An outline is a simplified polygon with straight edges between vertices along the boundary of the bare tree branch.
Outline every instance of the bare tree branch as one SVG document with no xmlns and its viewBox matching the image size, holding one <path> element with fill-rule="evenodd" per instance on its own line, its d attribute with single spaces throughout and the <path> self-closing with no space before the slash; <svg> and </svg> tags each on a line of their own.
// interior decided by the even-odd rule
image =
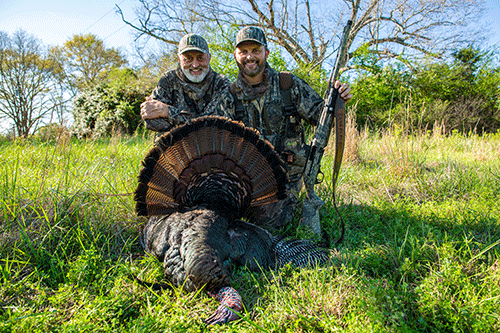
<svg viewBox="0 0 500 333">
<path fill-rule="evenodd" d="M 9 119 L 13 122 L 18 135 L 25 137 L 37 129 L 46 116 L 59 107 L 63 96 L 54 96 L 59 93 L 56 88 L 58 82 L 56 73 L 58 69 L 56 64 L 48 57 L 37 40 L 23 31 L 16 31 L 11 38 L 1 35 L 0 61 L 0 118 Z"/>
<path fill-rule="evenodd" d="M 346 0 L 342 3 L 337 1 L 281 0 L 138 0 L 143 7 L 137 14 L 140 24 L 133 24 L 122 16 L 123 20 L 138 32 L 137 38 L 144 36 L 152 37 L 170 44 L 176 44 L 180 33 L 193 32 L 202 33 L 207 26 L 222 27 L 221 32 L 229 27 L 258 26 L 265 30 L 269 41 L 283 48 L 298 65 L 305 64 L 313 67 L 324 63 L 335 51 L 335 43 L 347 19 L 353 20 L 353 24 L 348 44 L 351 56 L 363 45 L 371 46 L 370 52 L 379 53 L 385 57 L 395 57 L 403 53 L 415 56 L 433 56 L 438 57 L 455 48 L 465 46 L 477 40 L 477 34 L 471 28 L 484 6 L 484 0 Z M 385 44 L 383 50 L 377 50 L 381 44 Z M 391 52 L 387 51 L 390 43 Z"/>
<path fill-rule="evenodd" d="M 139 36 L 136 36 L 136 40 L 143 35 L 147 35 L 154 38 L 162 41 L 169 44 L 176 44 L 179 42 L 176 40 L 168 39 L 163 37 L 156 32 L 160 29 L 156 28 L 149 28 L 152 13 L 152 9 L 146 8 L 147 12 L 146 16 L 143 20 L 139 19 L 140 25 L 141 26 L 137 26 L 130 22 L 131 21 L 126 20 L 120 7 L 116 5 L 118 13 L 119 13 L 124 23 L 128 25 L 139 32 Z"/>
</svg>

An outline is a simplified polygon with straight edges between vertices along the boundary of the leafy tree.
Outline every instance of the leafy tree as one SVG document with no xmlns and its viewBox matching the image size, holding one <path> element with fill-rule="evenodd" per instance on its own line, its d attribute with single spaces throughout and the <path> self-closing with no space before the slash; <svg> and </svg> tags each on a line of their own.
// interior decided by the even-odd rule
<svg viewBox="0 0 500 333">
<path fill-rule="evenodd" d="M 423 62 L 410 69 L 406 67 L 394 65 L 388 66 L 375 74 L 366 73 L 358 77 L 353 84 L 354 97 L 352 102 L 356 107 L 358 123 L 363 124 L 368 124 L 379 128 L 388 124 L 397 123 L 408 128 L 430 128 L 436 123 L 442 124 L 447 132 L 455 130 L 465 133 L 472 131 L 487 132 L 494 132 L 500 128 L 500 84 L 500 67 L 495 67 L 492 60 L 495 56 L 494 52 L 484 52 L 472 47 L 467 47 L 454 52 L 454 59 L 451 63 L 430 61 Z"/>
<path fill-rule="evenodd" d="M 26 137 L 35 130 L 44 120 L 62 107 L 63 94 L 58 85 L 57 77 L 61 70 L 60 66 L 50 58 L 44 50 L 41 43 L 35 37 L 28 35 L 25 31 L 19 30 L 10 37 L 4 33 L 0 33 L 0 119 L 10 119 L 14 124 L 17 135 Z"/>
<path fill-rule="evenodd" d="M 498 91 L 500 84 L 500 67 L 495 67 L 492 61 L 495 52 L 490 51 L 486 52 L 473 47 L 468 47 L 453 52 L 454 61 L 450 64 L 444 63 L 432 63 L 421 66 L 414 76 L 413 85 L 421 94 L 422 105 L 427 105 L 426 109 L 421 111 L 427 113 L 427 123 L 441 122 L 450 131 L 455 129 L 465 133 L 474 130 L 492 132 L 500 127 L 500 109 L 498 105 L 500 98 Z"/>
<path fill-rule="evenodd" d="M 146 85 L 150 87 L 157 84 L 162 74 L 169 70 L 174 69 L 178 66 L 177 51 L 173 51 L 168 53 L 164 52 L 158 54 L 150 53 L 147 58 L 143 58 L 143 65 L 135 72 L 138 76 L 138 81 L 136 81 L 137 84 Z"/>
<path fill-rule="evenodd" d="M 73 112 L 74 118 L 74 122 L 72 128 L 72 134 L 80 138 L 109 136 L 114 133 L 127 134 L 133 134 L 142 122 L 140 115 L 140 105 L 150 93 L 154 85 L 151 79 L 147 85 L 136 71 L 128 68 L 111 70 L 106 79 L 95 85 L 90 87 L 84 88 L 82 93 L 75 99 Z"/>
<path fill-rule="evenodd" d="M 413 93 L 411 85 L 411 74 L 395 66 L 387 66 L 377 73 L 372 74 L 367 72 L 359 76 L 352 85 L 353 97 L 351 104 L 356 106 L 356 114 L 357 120 L 360 125 L 368 125 L 372 127 L 379 128 L 396 121 L 401 115 L 397 113 L 398 107 L 408 102 Z"/>
<path fill-rule="evenodd" d="M 119 50 L 114 48 L 107 48 L 102 41 L 97 36 L 90 34 L 84 35 L 75 35 L 70 39 L 61 47 L 55 47 L 51 49 L 51 56 L 59 62 L 64 70 L 61 74 L 61 79 L 65 81 L 74 94 L 87 87 L 91 87 L 107 77 L 107 74 L 114 68 L 118 68 L 126 64 L 126 60 Z"/>
<path fill-rule="evenodd" d="M 228 38 L 228 34 L 219 34 L 217 28 L 208 28 L 207 33 L 203 34 L 204 37 L 207 41 L 210 51 L 212 55 L 210 65 L 217 72 L 226 75 L 230 80 L 235 81 L 239 71 L 233 56 L 234 48 L 234 40 Z M 228 33 L 236 35 L 237 31 L 236 27 L 230 27 L 231 32 Z"/>
<path fill-rule="evenodd" d="M 301 78 L 305 81 L 316 91 L 323 97 L 328 86 L 329 73 L 325 70 L 320 67 L 316 67 L 312 68 L 311 64 L 302 64 L 296 68 L 292 70 L 293 74 L 294 74 Z"/>
</svg>

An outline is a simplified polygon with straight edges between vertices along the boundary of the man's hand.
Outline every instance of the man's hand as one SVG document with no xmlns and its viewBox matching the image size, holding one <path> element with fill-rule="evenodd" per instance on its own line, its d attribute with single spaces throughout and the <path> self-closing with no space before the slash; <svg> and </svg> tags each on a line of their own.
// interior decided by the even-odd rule
<svg viewBox="0 0 500 333">
<path fill-rule="evenodd" d="M 339 81 L 335 81 L 334 87 L 338 90 L 342 99 L 346 102 L 350 100 L 353 96 L 350 92 L 351 92 L 351 88 L 349 87 L 347 83 L 341 84 L 341 82 Z"/>
<path fill-rule="evenodd" d="M 147 119 L 164 118 L 168 118 L 169 114 L 168 105 L 159 101 L 151 99 L 153 97 L 147 97 L 145 102 L 141 103 L 141 116 L 143 120 Z"/>
</svg>

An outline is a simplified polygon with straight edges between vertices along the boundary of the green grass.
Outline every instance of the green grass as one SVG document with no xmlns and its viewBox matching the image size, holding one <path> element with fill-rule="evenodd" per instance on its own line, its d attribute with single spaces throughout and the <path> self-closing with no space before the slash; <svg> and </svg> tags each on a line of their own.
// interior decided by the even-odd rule
<svg viewBox="0 0 500 333">
<path fill-rule="evenodd" d="M 275 271 L 253 273 L 241 268 L 233 273 L 233 286 L 242 294 L 246 309 L 241 320 L 208 330 L 201 322 L 217 308 L 217 302 L 203 293 L 187 293 L 179 289 L 158 293 L 137 285 L 127 277 L 130 271 L 149 281 L 163 281 L 161 263 L 143 253 L 137 239 L 143 220 L 134 215 L 133 193 L 141 160 L 151 146 L 151 138 L 115 138 L 99 141 L 81 141 L 62 139 L 56 142 L 18 141 L 0 143 L 0 332 L 198 332 L 206 330 L 221 332 L 494 332 L 500 331 L 500 134 L 482 137 L 454 135 L 447 137 L 435 133 L 405 136 L 398 132 L 370 133 L 364 131 L 356 138 L 356 148 L 349 151 L 341 171 L 337 193 L 339 208 L 346 222 L 345 241 L 338 247 L 332 243 L 339 235 L 339 222 L 331 197 L 331 151 L 324 158 L 325 181 L 317 189 L 326 204 L 321 214 L 323 227 L 332 235 L 331 264 L 320 268 L 299 270 L 288 267 Z M 303 238 L 308 232 L 294 224 L 286 231 L 290 235 Z"/>
</svg>

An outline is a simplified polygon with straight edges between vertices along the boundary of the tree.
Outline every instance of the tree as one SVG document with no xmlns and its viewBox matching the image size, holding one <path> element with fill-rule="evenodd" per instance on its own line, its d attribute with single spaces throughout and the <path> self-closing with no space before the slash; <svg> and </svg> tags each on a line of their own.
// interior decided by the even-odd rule
<svg viewBox="0 0 500 333">
<path fill-rule="evenodd" d="M 134 24 L 126 19 L 118 8 L 123 20 L 137 31 L 137 37 L 148 36 L 170 44 L 176 44 L 181 35 L 188 32 L 206 32 L 208 26 L 216 28 L 221 37 L 231 40 L 235 37 L 227 34 L 233 31 L 230 27 L 253 25 L 258 26 L 265 30 L 269 40 L 285 49 L 298 66 L 307 65 L 311 70 L 317 67 L 324 67 L 323 62 L 335 53 L 335 47 L 342 28 L 349 18 L 353 23 L 348 44 L 351 58 L 355 55 L 371 56 L 375 62 L 390 58 L 396 58 L 408 55 L 441 57 L 449 50 L 463 46 L 478 38 L 478 32 L 471 29 L 471 23 L 476 23 L 484 5 L 484 0 L 353 0 L 337 1 L 283 0 L 277 1 L 241 0 L 234 2 L 223 0 L 139 0 L 141 5 L 136 13 L 140 23 Z M 352 65 L 343 69 L 356 68 Z"/>
<path fill-rule="evenodd" d="M 408 112 L 404 112 L 411 108 L 403 108 L 411 104 L 416 93 L 411 85 L 411 74 L 408 70 L 397 66 L 394 65 L 385 67 L 376 73 L 364 73 L 357 77 L 351 86 L 354 92 L 351 106 L 355 105 L 357 123 L 361 126 L 369 126 L 373 128 L 381 128 L 395 123 L 402 124 L 408 117 Z M 411 119 L 414 120 L 413 113 Z M 414 125 L 413 122 L 410 126 Z"/>
<path fill-rule="evenodd" d="M 96 84 L 101 80 L 106 78 L 111 69 L 120 67 L 126 63 L 124 56 L 120 54 L 120 51 L 114 48 L 106 48 L 103 41 L 94 35 L 88 34 L 86 35 L 75 35 L 70 39 L 61 47 L 55 47 L 51 49 L 51 56 L 59 62 L 64 70 L 61 74 L 61 79 L 65 80 L 73 95 L 80 90 L 86 87 L 90 87 Z"/>
<path fill-rule="evenodd" d="M 61 91 L 57 89 L 57 74 L 62 69 L 44 51 L 41 44 L 35 37 L 28 35 L 25 31 L 19 30 L 10 37 L 4 33 L 0 33 L 0 118 L 9 119 L 14 123 L 16 134 L 20 136 L 26 137 L 35 130 L 44 120 L 61 106 Z"/>
<path fill-rule="evenodd" d="M 127 134 L 133 134 L 142 122 L 140 114 L 140 105 L 150 93 L 153 87 L 156 82 L 146 80 L 139 74 L 135 71 L 127 68 L 111 70 L 106 79 L 102 80 L 96 85 L 84 88 L 79 96 L 75 99 L 73 112 L 74 120 L 71 133 L 79 138 L 108 136 L 114 133 Z"/>
<path fill-rule="evenodd" d="M 428 121 L 432 123 L 437 121 L 444 125 L 447 131 L 457 130 L 464 133 L 474 131 L 481 132 L 493 132 L 500 128 L 500 110 L 499 106 L 500 98 L 499 92 L 500 86 L 500 67 L 494 65 L 493 60 L 496 52 L 490 51 L 482 51 L 478 48 L 471 46 L 452 52 L 453 59 L 452 63 L 427 63 L 420 66 L 414 73 L 411 84 L 420 92 L 423 105 L 427 105 L 426 112 Z M 439 104 L 439 108 L 431 107 Z"/>
<path fill-rule="evenodd" d="M 500 67 L 494 65 L 495 52 L 485 51 L 472 47 L 467 47 L 453 52 L 454 59 L 449 63 L 442 61 L 422 61 L 412 69 L 394 65 L 386 67 L 374 74 L 366 73 L 357 77 L 352 86 L 355 92 L 352 102 L 356 106 L 357 118 L 361 125 L 368 124 L 378 128 L 396 123 L 410 129 L 429 129 L 436 123 L 443 126 L 446 132 L 457 130 L 463 133 L 475 132 L 494 132 L 500 128 Z"/>
</svg>

